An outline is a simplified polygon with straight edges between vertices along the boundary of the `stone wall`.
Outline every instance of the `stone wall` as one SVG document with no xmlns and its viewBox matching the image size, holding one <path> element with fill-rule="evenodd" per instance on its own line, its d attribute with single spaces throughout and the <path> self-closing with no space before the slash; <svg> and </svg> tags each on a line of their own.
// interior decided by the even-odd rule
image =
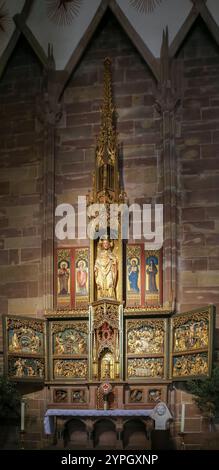
<svg viewBox="0 0 219 470">
<path fill-rule="evenodd" d="M 177 310 L 181 312 L 213 303 L 217 308 L 216 323 L 217 329 L 219 325 L 219 227 L 219 102 L 219 50 L 203 22 L 199 19 L 193 27 L 176 57 L 177 66 L 181 74 L 182 108 L 178 115 L 177 130 L 181 134 L 176 140 L 176 154 L 178 170 L 178 236 L 177 303 Z M 179 431 L 181 415 L 181 402 L 186 403 L 186 409 L 185 432 L 199 433 L 206 430 L 206 423 L 200 416 L 199 411 L 194 405 L 190 396 L 178 390 L 175 392 L 173 409 L 176 420 L 176 430 Z M 215 345 L 218 349 L 218 330 L 216 331 Z"/>
<path fill-rule="evenodd" d="M 56 165 L 56 191 L 57 203 L 76 203 L 78 195 L 85 195 L 92 186 L 92 173 L 95 163 L 95 145 L 100 126 L 100 107 L 102 103 L 103 91 L 103 66 L 104 58 L 109 56 L 112 60 L 114 102 L 116 103 L 118 126 L 118 140 L 121 145 L 120 164 L 122 179 L 130 202 L 149 203 L 154 200 L 158 192 L 159 149 L 161 140 L 160 131 L 160 117 L 156 112 L 153 105 L 155 100 L 154 93 L 156 85 L 151 72 L 113 16 L 108 15 L 104 19 L 95 34 L 90 45 L 68 83 L 63 96 L 65 115 L 65 123 L 61 125 L 57 132 Z"/>
<path fill-rule="evenodd" d="M 179 53 L 177 58 L 182 74 L 182 88 L 183 96 L 182 105 L 181 136 L 177 141 L 178 171 L 178 202 L 179 212 L 178 235 L 179 244 L 178 263 L 178 310 L 182 311 L 212 303 L 219 308 L 219 189 L 219 51 L 204 24 L 200 21 L 196 24 Z M 219 316 L 217 316 L 217 326 L 219 326 Z"/>
<path fill-rule="evenodd" d="M 36 108 L 42 88 L 42 68 L 25 39 L 21 38 L 18 43 L 10 59 L 0 83 L 0 101 L 1 105 L 0 126 L 0 218 L 0 314 L 39 315 L 42 310 L 41 297 L 41 258 L 42 228 L 41 224 L 42 218 L 42 136 L 37 132 L 36 113 Z M 29 434 L 32 449 L 36 447 L 41 439 L 42 429 L 39 412 L 42 401 L 39 391 L 34 399 L 36 391 L 33 396 L 29 394 L 28 418 Z M 1 353 L 0 358 L 2 371 L 3 359 Z M 0 349 L 2 354 L 2 333 Z"/>
<path fill-rule="evenodd" d="M 0 212 L 1 216 L 0 229 L 0 313 L 22 314 L 27 315 L 36 314 L 40 306 L 41 231 L 41 144 L 39 136 L 36 132 L 36 104 L 41 89 L 42 75 L 42 70 L 39 63 L 27 42 L 21 37 L 10 59 L 0 83 L 0 100 L 1 104 L 0 127 Z"/>
<path fill-rule="evenodd" d="M 116 21 L 110 14 L 102 22 L 77 68 L 68 82 L 63 95 L 63 117 L 56 129 L 55 170 L 56 203 L 76 203 L 78 195 L 85 195 L 91 187 L 92 181 L 91 173 L 94 167 L 95 140 L 99 130 L 103 82 L 103 61 L 106 56 L 112 57 L 114 99 L 117 107 L 119 140 L 121 147 L 120 163 L 123 182 L 130 202 L 147 203 L 161 199 L 162 189 L 162 147 L 161 122 L 154 105 L 157 95 L 156 83 L 150 71 Z M 219 308 L 218 284 L 219 280 L 219 184 L 219 50 L 200 21 L 192 29 L 175 60 L 181 78 L 182 108 L 177 112 L 176 125 L 176 158 L 178 185 L 178 238 L 177 311 L 183 311 L 213 303 Z M 24 39 L 21 38 L 9 62 L 5 73 L 0 82 L 1 121 L 0 170 L 0 313 L 32 315 L 42 316 L 42 199 L 42 167 L 43 143 L 36 117 L 37 102 L 42 91 L 42 70 L 37 60 Z M 28 398 L 28 445 L 33 448 L 49 444 L 44 440 L 41 418 L 47 403 L 47 388 L 42 391 L 31 389 Z M 174 433 L 179 431 L 181 401 L 188 403 L 188 431 L 198 432 L 202 430 L 202 421 L 189 396 L 178 390 L 171 393 L 170 403 L 175 417 Z"/>
</svg>

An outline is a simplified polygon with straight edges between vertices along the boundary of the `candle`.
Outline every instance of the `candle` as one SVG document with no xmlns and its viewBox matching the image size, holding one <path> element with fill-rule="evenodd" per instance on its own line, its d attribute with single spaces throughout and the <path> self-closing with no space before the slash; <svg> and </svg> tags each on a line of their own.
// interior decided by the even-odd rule
<svg viewBox="0 0 219 470">
<path fill-rule="evenodd" d="M 181 415 L 181 419 L 180 432 L 182 433 L 184 432 L 185 422 L 185 403 L 182 403 Z"/>
<path fill-rule="evenodd" d="M 21 431 L 22 433 L 25 429 L 25 402 L 23 398 L 21 401 Z"/>
</svg>

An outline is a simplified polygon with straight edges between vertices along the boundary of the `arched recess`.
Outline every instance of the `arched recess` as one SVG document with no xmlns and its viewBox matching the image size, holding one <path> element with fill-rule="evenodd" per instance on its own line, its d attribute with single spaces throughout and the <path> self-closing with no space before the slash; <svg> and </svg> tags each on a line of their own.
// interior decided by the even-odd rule
<svg viewBox="0 0 219 470">
<path fill-rule="evenodd" d="M 99 380 L 107 380 L 114 379 L 115 375 L 115 364 L 113 352 L 108 348 L 103 348 L 100 353 L 99 355 L 98 364 L 98 374 Z"/>
<path fill-rule="evenodd" d="M 113 448 L 111 449 L 116 448 L 117 436 L 115 423 L 112 420 L 108 419 L 100 419 L 95 423 L 94 428 L 94 447 L 100 449 Z"/>
<path fill-rule="evenodd" d="M 150 448 L 150 442 L 147 438 L 146 429 L 145 424 L 139 419 L 130 419 L 124 424 L 123 433 L 123 444 L 125 449 L 146 449 Z"/>
<path fill-rule="evenodd" d="M 64 445 L 68 447 L 69 448 L 76 448 L 74 449 L 82 448 L 86 447 L 87 441 L 87 432 L 86 425 L 82 420 L 78 419 L 72 419 L 66 422 L 64 429 Z"/>
</svg>

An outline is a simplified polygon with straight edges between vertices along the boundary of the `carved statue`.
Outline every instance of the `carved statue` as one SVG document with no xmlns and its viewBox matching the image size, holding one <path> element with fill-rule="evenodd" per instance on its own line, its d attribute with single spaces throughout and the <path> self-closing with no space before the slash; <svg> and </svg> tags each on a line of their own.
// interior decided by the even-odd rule
<svg viewBox="0 0 219 470">
<path fill-rule="evenodd" d="M 9 348 L 12 351 L 17 351 L 21 349 L 19 342 L 19 340 L 16 332 L 14 332 L 11 340 L 11 344 Z"/>
<path fill-rule="evenodd" d="M 22 377 L 24 373 L 24 361 L 20 358 L 19 357 L 15 363 L 14 362 L 15 370 L 15 376 L 18 377 Z"/>
<path fill-rule="evenodd" d="M 118 272 L 118 264 L 117 257 L 113 253 L 111 249 L 111 244 L 110 240 L 107 239 L 99 241 L 99 247 L 100 249 L 96 259 L 94 269 L 96 285 L 97 285 L 97 299 L 107 298 L 116 299 L 116 288 Z"/>
</svg>

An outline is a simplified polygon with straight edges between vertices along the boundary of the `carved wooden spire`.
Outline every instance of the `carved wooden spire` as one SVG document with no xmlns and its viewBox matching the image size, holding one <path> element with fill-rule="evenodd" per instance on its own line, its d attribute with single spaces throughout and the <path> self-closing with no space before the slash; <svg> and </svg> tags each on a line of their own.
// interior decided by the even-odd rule
<svg viewBox="0 0 219 470">
<path fill-rule="evenodd" d="M 104 83 L 103 104 L 101 108 L 101 122 L 99 134 L 97 138 L 95 166 L 95 170 L 93 180 L 93 191 L 88 197 L 88 203 L 93 202 L 98 202 L 106 204 L 109 204 L 113 202 L 118 202 L 121 198 L 119 180 L 118 163 L 119 145 L 118 147 L 115 114 L 115 107 L 113 103 L 112 92 L 112 84 L 111 61 L 108 57 L 104 61 Z"/>
<path fill-rule="evenodd" d="M 117 134 L 115 126 L 115 108 L 113 104 L 112 93 L 112 84 L 111 61 L 109 58 L 106 58 L 104 62 L 104 91 L 103 104 L 101 110 L 101 123 L 100 132 L 97 140 L 96 155 L 96 162 L 98 167 L 104 164 L 109 164 L 114 166 L 117 158 L 118 151 L 117 138 Z"/>
</svg>

